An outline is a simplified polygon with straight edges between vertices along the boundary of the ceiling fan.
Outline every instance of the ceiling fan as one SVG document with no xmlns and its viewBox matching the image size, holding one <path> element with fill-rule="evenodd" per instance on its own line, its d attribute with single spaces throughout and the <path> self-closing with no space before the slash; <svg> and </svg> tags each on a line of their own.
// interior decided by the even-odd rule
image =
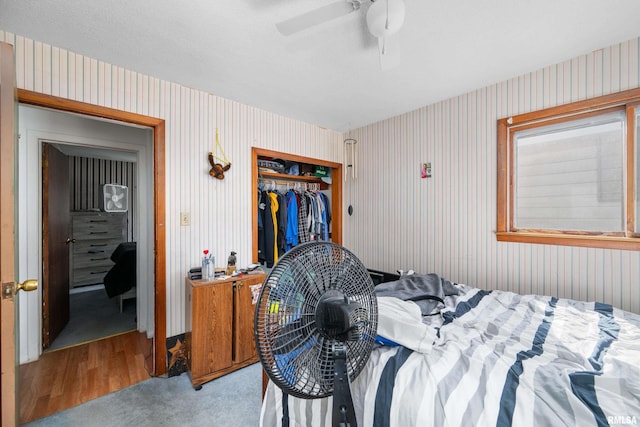
<svg viewBox="0 0 640 427">
<path fill-rule="evenodd" d="M 275 24 L 281 34 L 288 36 L 312 27 L 360 10 L 363 2 L 371 1 L 371 4 L 366 13 L 366 24 L 371 35 L 377 38 L 381 70 L 387 70 L 398 65 L 397 50 L 392 58 L 391 53 L 392 49 L 389 48 L 389 37 L 400 30 L 404 22 L 405 14 L 404 0 L 340 0 L 283 21 Z"/>
</svg>

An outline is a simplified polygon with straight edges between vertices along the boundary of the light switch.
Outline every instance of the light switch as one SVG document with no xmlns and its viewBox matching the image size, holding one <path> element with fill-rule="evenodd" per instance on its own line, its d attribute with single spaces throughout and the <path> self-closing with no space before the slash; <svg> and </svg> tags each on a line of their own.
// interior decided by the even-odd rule
<svg viewBox="0 0 640 427">
<path fill-rule="evenodd" d="M 181 226 L 190 226 L 190 213 L 188 212 L 181 212 L 180 215 L 180 222 Z"/>
</svg>

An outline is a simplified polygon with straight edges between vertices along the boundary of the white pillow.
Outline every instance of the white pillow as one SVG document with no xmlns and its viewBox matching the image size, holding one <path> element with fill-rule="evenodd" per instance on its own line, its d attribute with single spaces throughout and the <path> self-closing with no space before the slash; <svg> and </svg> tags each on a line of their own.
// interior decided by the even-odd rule
<svg viewBox="0 0 640 427">
<path fill-rule="evenodd" d="M 435 330 L 422 322 L 422 314 L 419 306 L 415 303 L 411 301 L 406 301 L 393 297 L 377 297 L 378 305 L 378 327 L 377 334 L 382 337 L 391 341 L 420 353 L 429 353 L 436 338 L 436 334 Z"/>
</svg>

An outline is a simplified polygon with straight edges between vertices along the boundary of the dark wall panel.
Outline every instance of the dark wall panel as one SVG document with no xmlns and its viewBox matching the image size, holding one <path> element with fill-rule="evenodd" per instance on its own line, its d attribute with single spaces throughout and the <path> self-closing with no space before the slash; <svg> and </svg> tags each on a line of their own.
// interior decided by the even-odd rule
<svg viewBox="0 0 640 427">
<path fill-rule="evenodd" d="M 134 240 L 133 215 L 135 208 L 135 198 L 137 186 L 136 179 L 136 163 L 102 159 L 70 156 L 71 190 L 71 211 L 100 210 L 101 186 L 105 184 L 115 184 L 128 186 L 128 209 L 127 216 L 128 240 Z"/>
</svg>

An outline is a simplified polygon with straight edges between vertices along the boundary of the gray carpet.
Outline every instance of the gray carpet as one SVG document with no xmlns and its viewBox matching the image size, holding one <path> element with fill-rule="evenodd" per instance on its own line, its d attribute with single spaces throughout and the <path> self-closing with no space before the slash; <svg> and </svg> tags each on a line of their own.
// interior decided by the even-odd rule
<svg viewBox="0 0 640 427">
<path fill-rule="evenodd" d="M 119 310 L 119 305 L 117 297 L 110 299 L 101 285 L 99 289 L 70 294 L 70 321 L 56 339 L 51 344 L 48 350 L 53 350 L 90 341 L 136 329 L 136 299 L 125 300 L 123 306 L 123 314 Z"/>
<path fill-rule="evenodd" d="M 257 363 L 204 384 L 201 390 L 195 392 L 187 374 L 169 378 L 153 378 L 78 406 L 26 424 L 31 427 L 41 427 L 80 426 L 84 427 L 161 426 L 173 426 L 256 427 L 259 423 L 261 400 L 262 365 Z"/>
</svg>

